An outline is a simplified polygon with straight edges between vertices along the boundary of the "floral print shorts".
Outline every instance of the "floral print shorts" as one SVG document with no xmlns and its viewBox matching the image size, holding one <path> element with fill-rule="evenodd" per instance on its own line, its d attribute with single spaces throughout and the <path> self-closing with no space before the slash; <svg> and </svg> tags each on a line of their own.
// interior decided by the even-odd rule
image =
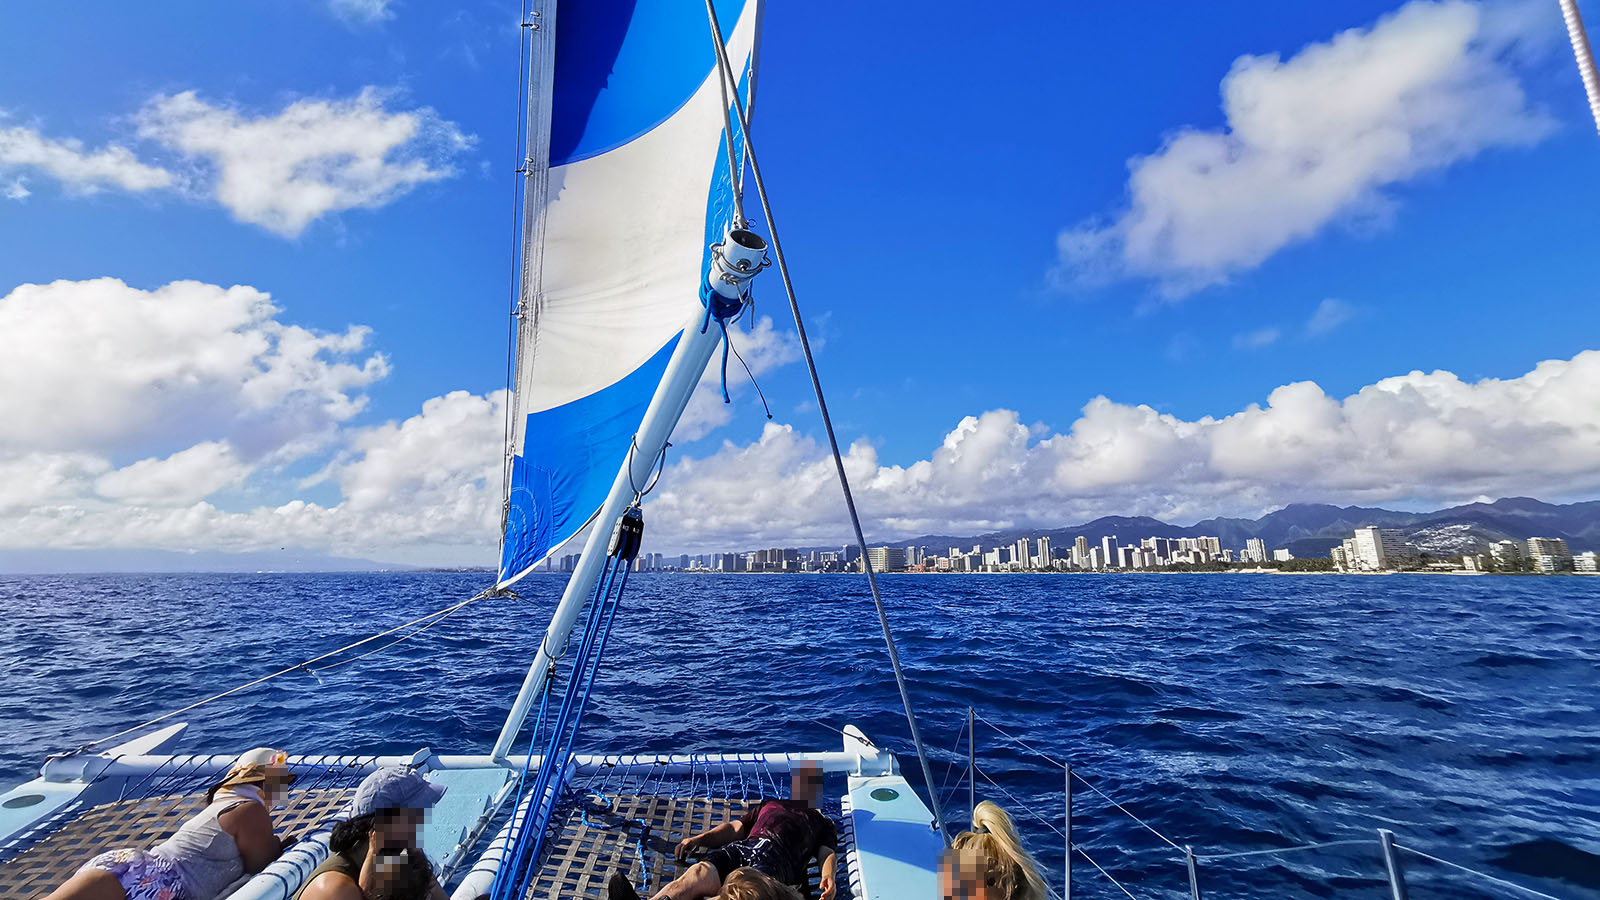
<svg viewBox="0 0 1600 900">
<path fill-rule="evenodd" d="M 116 878 L 130 900 L 186 900 L 181 876 L 171 861 L 138 849 L 118 849 L 99 854 L 81 867 L 80 871 L 95 869 L 108 871 Z"/>
</svg>

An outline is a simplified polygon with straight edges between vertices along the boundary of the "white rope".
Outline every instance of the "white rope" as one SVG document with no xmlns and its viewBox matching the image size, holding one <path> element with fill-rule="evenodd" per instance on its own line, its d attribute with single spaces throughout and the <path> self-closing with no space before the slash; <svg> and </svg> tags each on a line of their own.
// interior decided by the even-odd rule
<svg viewBox="0 0 1600 900">
<path fill-rule="evenodd" d="M 80 752 L 147 727 L 293 672 L 303 670 L 314 675 L 310 665 L 432 619 L 442 620 L 449 615 L 475 602 L 493 596 L 489 591 L 485 591 L 469 599 L 402 624 L 395 627 L 304 661 L 203 699 L 126 729 L 85 744 L 78 748 Z M 385 646 L 381 650 L 421 633 L 438 622 L 436 621 L 415 632 Z"/>
<path fill-rule="evenodd" d="M 1560 0 L 1563 17 L 1586 94 L 1591 113 L 1595 121 L 1597 133 L 1600 133 L 1600 76 L 1596 70 L 1596 65 L 1577 4 L 1576 0 Z"/>
<path fill-rule="evenodd" d="M 1133 895 L 1126 887 L 1099 864 L 1086 852 L 1079 847 L 1075 845 L 1074 849 L 1096 869 L 1128 897 L 1132 900 L 1136 900 Z"/>
</svg>

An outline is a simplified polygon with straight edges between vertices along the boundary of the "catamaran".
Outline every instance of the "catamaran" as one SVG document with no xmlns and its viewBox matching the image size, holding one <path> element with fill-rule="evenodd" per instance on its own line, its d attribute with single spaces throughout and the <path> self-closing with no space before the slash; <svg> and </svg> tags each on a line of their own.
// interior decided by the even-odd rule
<svg viewBox="0 0 1600 900">
<path fill-rule="evenodd" d="M 609 874 L 623 870 L 645 895 L 674 877 L 673 843 L 730 818 L 759 798 L 787 795 L 787 772 L 803 764 L 842 777 L 843 791 L 825 805 L 840 826 L 841 896 L 877 900 L 937 897 L 937 864 L 948 832 L 812 357 L 751 136 L 765 0 L 587 0 L 532 0 L 523 7 L 518 242 L 499 562 L 495 583 L 474 597 L 47 759 L 38 778 L 0 794 L 0 897 L 44 896 L 101 849 L 154 844 L 204 805 L 203 794 L 232 763 L 232 754 L 177 754 L 187 725 L 177 717 L 325 659 L 374 652 L 423 632 L 466 605 L 505 594 L 559 550 L 582 540 L 582 551 L 497 739 L 487 752 L 450 754 L 423 748 L 403 757 L 337 752 L 289 757 L 297 781 L 274 819 L 282 833 L 299 839 L 282 857 L 231 890 L 237 900 L 287 900 L 328 854 L 328 831 L 346 814 L 358 781 L 381 766 L 409 764 L 448 789 L 423 828 L 422 845 L 454 899 L 602 897 Z M 915 747 L 925 797 L 901 774 L 900 761 L 851 724 L 837 749 L 742 747 L 716 753 L 597 755 L 578 753 L 584 711 L 643 532 L 644 500 L 660 477 L 670 436 L 720 347 L 723 372 L 751 298 L 752 281 L 774 264 L 788 299 Z M 1062 838 L 1061 896 L 1072 895 L 1074 861 L 1082 861 L 1131 898 L 1134 894 L 1073 837 L 1074 793 L 1093 793 L 1158 839 L 1157 849 L 1187 874 L 1190 896 L 1200 900 L 1200 864 L 1364 845 L 1395 900 L 1406 900 L 1402 853 L 1525 895 L 1550 896 L 1456 864 L 1398 840 L 1390 831 L 1317 843 L 1202 855 L 1162 833 L 1073 769 L 969 710 L 966 729 L 968 804 L 975 805 L 979 776 L 1006 794 L 978 765 L 975 749 L 980 721 L 994 737 L 1062 769 L 1060 819 L 1014 804 Z M 1598 128 L 1600 84 L 1574 0 L 1560 1 Z M 753 187 L 760 219 L 746 217 L 747 187 Z"/>
<path fill-rule="evenodd" d="M 422 845 L 455 898 L 598 896 L 612 870 L 623 869 L 646 892 L 672 879 L 671 843 L 726 820 L 760 797 L 786 795 L 790 767 L 805 763 L 845 776 L 847 789 L 832 807 L 841 827 L 842 888 L 857 898 L 925 898 L 935 893 L 935 862 L 944 842 L 941 819 L 900 774 L 897 760 L 853 726 L 844 728 L 841 747 L 823 750 L 759 747 L 659 756 L 593 756 L 577 752 L 584 710 L 642 534 L 644 499 L 660 475 L 669 437 L 720 347 L 723 374 L 756 278 L 776 261 L 786 289 L 790 284 L 751 137 L 764 0 L 612 0 L 580 3 L 532 0 L 523 9 L 518 254 L 498 578 L 482 594 L 401 628 L 424 629 L 464 604 L 503 595 L 559 550 L 581 539 L 582 551 L 497 740 L 485 753 L 454 755 L 423 749 L 401 759 L 336 752 L 288 759 L 298 780 L 275 821 L 299 842 L 231 894 L 240 900 L 287 899 L 328 853 L 327 837 L 362 777 L 381 766 L 408 763 L 448 789 L 424 827 Z M 186 725 L 171 714 L 47 760 L 39 778 L 0 795 L 0 896 L 42 897 L 95 852 L 117 846 L 146 846 L 176 830 L 233 757 L 177 754 Z M 746 217 L 746 189 L 754 185 L 762 207 L 761 226 Z"/>
</svg>

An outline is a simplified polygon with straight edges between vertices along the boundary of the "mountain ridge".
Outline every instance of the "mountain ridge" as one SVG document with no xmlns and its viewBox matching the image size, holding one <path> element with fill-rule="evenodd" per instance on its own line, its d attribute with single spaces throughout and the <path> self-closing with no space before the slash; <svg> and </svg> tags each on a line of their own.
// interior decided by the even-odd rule
<svg viewBox="0 0 1600 900">
<path fill-rule="evenodd" d="M 1380 508 L 1310 503 L 1291 504 L 1255 519 L 1212 517 L 1184 526 L 1149 517 L 1104 516 L 1081 524 L 1049 528 L 1012 528 L 970 536 L 928 535 L 886 543 L 894 547 L 924 546 L 941 555 L 951 547 L 969 548 L 977 543 L 987 549 L 1025 538 L 1049 537 L 1056 552 L 1062 552 L 1081 535 L 1096 547 L 1103 537 L 1114 535 L 1122 544 L 1148 537 L 1217 536 L 1225 548 L 1242 548 L 1249 538 L 1262 538 L 1270 550 L 1287 548 L 1298 557 L 1323 556 L 1356 528 L 1370 525 L 1399 528 L 1426 553 L 1460 553 L 1498 540 L 1524 540 L 1531 536 L 1564 538 L 1575 553 L 1600 548 L 1600 499 L 1555 505 L 1529 497 L 1509 497 L 1487 503 L 1479 502 L 1425 512 L 1406 512 Z"/>
</svg>

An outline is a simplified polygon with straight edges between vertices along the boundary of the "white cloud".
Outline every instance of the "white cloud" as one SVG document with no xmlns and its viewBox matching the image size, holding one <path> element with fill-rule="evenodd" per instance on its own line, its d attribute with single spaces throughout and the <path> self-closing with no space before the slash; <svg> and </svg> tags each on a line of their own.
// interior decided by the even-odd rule
<svg viewBox="0 0 1600 900">
<path fill-rule="evenodd" d="M 227 442 L 206 441 L 163 458 L 147 458 L 100 476 L 95 482 L 95 491 L 102 497 L 132 504 L 188 506 L 241 481 L 250 473 L 251 467 L 241 460 Z"/>
<path fill-rule="evenodd" d="M 1260 512 L 1286 502 L 1455 502 L 1478 496 L 1532 495 L 1559 498 L 1600 490 L 1600 351 L 1587 351 L 1569 360 L 1545 361 L 1521 377 L 1467 382 L 1448 372 L 1415 372 L 1382 380 L 1340 400 L 1308 381 L 1274 389 L 1265 406 L 1253 405 L 1225 417 L 1188 420 L 1100 397 L 1091 400 L 1068 431 L 1040 440 L 1008 409 L 963 419 L 928 458 L 906 466 L 882 465 L 871 445 L 861 440 L 848 449 L 847 467 L 871 537 L 882 540 L 928 533 L 965 534 L 1012 526 L 1057 526 L 1108 514 L 1149 515 L 1178 520 Z M 774 541 L 828 543 L 848 536 L 838 488 L 825 447 L 785 425 L 769 424 L 758 442 L 743 447 L 727 444 L 707 458 L 670 465 L 648 511 L 657 534 L 682 547 L 747 547 Z"/>
<path fill-rule="evenodd" d="M 328 6 L 335 15 L 347 21 L 360 24 L 372 24 L 393 18 L 394 13 L 391 7 L 393 0 L 328 0 Z"/>
<path fill-rule="evenodd" d="M 128 148 L 115 144 L 93 151 L 87 150 L 80 140 L 47 138 L 34 129 L 21 126 L 0 128 L 0 175 L 25 169 L 58 179 L 67 189 L 81 193 L 91 193 L 108 186 L 136 192 L 171 186 L 174 176 L 165 169 L 140 162 Z M 11 199 L 21 199 L 30 193 L 20 178 L 13 178 L 6 187 L 6 196 Z"/>
<path fill-rule="evenodd" d="M 1382 221 L 1395 203 L 1385 189 L 1425 172 L 1441 169 L 1489 148 L 1533 144 L 1551 130 L 1549 118 L 1528 108 L 1519 80 L 1505 59 L 1528 34 L 1524 19 L 1462 0 L 1415 0 L 1369 27 L 1346 30 L 1325 43 L 1310 44 L 1286 61 L 1275 54 L 1239 56 L 1221 84 L 1226 127 L 1218 130 L 1180 129 L 1154 154 L 1129 160 L 1128 207 L 1109 221 L 1089 221 L 1060 233 L 1057 278 L 1064 282 L 1134 277 L 1155 279 L 1168 296 L 1180 296 L 1256 266 L 1287 245 L 1308 239 L 1333 222 Z"/>
<path fill-rule="evenodd" d="M 187 447 L 205 440 L 226 440 L 244 458 L 300 452 L 329 438 L 334 427 L 352 417 L 366 401 L 359 391 L 387 373 L 387 362 L 380 353 L 360 358 L 369 330 L 354 326 L 342 334 L 318 333 L 279 321 L 268 294 L 247 286 L 224 287 L 180 280 L 147 292 L 110 278 L 23 285 L 0 298 L 0 382 L 10 389 L 0 393 L 0 451 L 136 452 L 157 446 Z"/>
<path fill-rule="evenodd" d="M 242 221 L 256 224 L 287 237 L 298 236 L 310 223 L 327 214 L 353 208 L 376 208 L 392 202 L 419 185 L 453 176 L 450 159 L 475 141 L 429 108 L 392 112 L 385 108 L 386 95 L 370 86 L 346 100 L 301 99 L 274 116 L 250 116 L 235 108 L 211 105 L 191 91 L 153 98 L 139 114 L 140 135 L 160 142 L 188 157 L 204 160 L 215 173 L 215 198 Z"/>
<path fill-rule="evenodd" d="M 1235 335 L 1232 342 L 1235 349 L 1259 349 L 1275 343 L 1281 336 L 1281 331 L 1275 327 L 1265 327 L 1255 330 Z"/>
<path fill-rule="evenodd" d="M 1320 303 L 1306 323 L 1305 328 L 1306 334 L 1310 336 L 1319 336 L 1324 335 L 1342 326 L 1354 315 L 1354 310 L 1349 304 L 1337 299 L 1327 298 Z"/>
</svg>

